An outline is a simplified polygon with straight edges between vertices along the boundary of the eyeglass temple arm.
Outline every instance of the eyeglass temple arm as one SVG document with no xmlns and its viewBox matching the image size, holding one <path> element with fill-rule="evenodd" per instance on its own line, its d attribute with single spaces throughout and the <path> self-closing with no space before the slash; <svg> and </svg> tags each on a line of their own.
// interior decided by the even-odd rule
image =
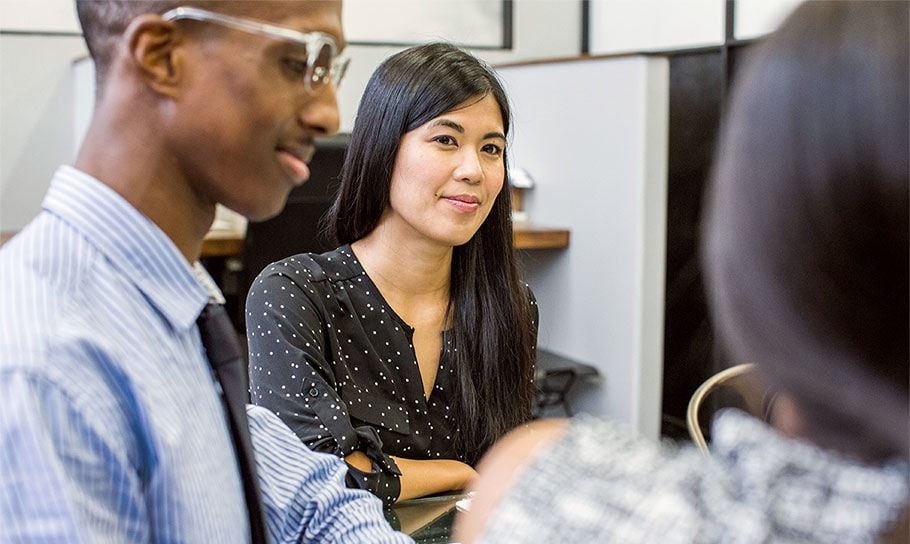
<svg viewBox="0 0 910 544">
<path fill-rule="evenodd" d="M 255 22 L 197 8 L 189 7 L 177 7 L 162 14 L 162 18 L 168 21 L 183 19 L 217 22 L 233 28 L 271 37 L 278 35 L 293 41 L 308 42 L 311 38 L 311 34 L 323 34 L 321 33 L 305 33 L 262 22 Z M 337 51 L 337 46 L 329 35 L 322 38 L 332 44 L 333 48 Z"/>
</svg>

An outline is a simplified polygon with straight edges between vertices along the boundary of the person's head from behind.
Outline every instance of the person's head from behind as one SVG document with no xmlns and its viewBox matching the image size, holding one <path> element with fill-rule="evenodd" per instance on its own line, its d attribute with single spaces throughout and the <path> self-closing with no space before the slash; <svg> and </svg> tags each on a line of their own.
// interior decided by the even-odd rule
<svg viewBox="0 0 910 544">
<path fill-rule="evenodd" d="M 530 414 L 533 331 L 527 294 L 520 280 L 512 250 L 511 209 L 506 160 L 506 142 L 510 125 L 510 109 L 502 86 L 489 66 L 451 44 L 437 43 L 410 48 L 387 59 L 372 75 L 360 103 L 346 156 L 338 195 L 327 220 L 328 229 L 341 245 L 361 240 L 380 228 L 402 242 L 452 250 L 449 310 L 454 341 L 458 348 L 453 365 L 457 373 L 458 393 L 454 414 L 463 427 L 455 440 L 470 460 L 510 428 L 528 419 Z"/>
<path fill-rule="evenodd" d="M 807 439 L 855 457 L 872 460 L 908 456 L 908 375 L 910 336 L 908 289 L 908 208 L 908 148 L 908 103 L 908 4 L 903 2 L 810 2 L 799 7 L 780 29 L 757 47 L 736 83 L 721 138 L 710 199 L 704 256 L 715 323 L 735 360 L 756 362 L 773 386 L 793 400 Z"/>
<path fill-rule="evenodd" d="M 314 138 L 337 131 L 338 117 L 333 78 L 344 71 L 337 55 L 343 46 L 339 1 L 205 1 L 77 0 L 77 9 L 88 48 L 95 62 L 98 87 L 94 125 L 103 125 L 109 140 L 116 138 L 134 142 L 135 161 L 149 161 L 150 175 L 186 180 L 191 198 L 204 202 L 220 202 L 253 219 L 266 218 L 280 211 L 290 190 L 309 176 L 306 163 L 312 155 Z M 151 164 L 150 154 L 165 158 L 166 167 Z"/>
</svg>

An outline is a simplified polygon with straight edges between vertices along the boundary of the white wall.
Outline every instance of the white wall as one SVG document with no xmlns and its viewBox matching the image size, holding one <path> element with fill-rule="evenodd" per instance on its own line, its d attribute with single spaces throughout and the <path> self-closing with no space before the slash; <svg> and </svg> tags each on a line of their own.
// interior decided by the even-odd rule
<svg viewBox="0 0 910 544">
<path fill-rule="evenodd" d="M 734 36 L 738 39 L 744 39 L 753 38 L 773 31 L 783 20 L 803 0 L 737 0 L 734 18 Z"/>
<path fill-rule="evenodd" d="M 590 0 L 590 49 L 593 54 L 617 53 L 674 49 L 721 44 L 724 37 L 724 0 Z M 734 37 L 738 39 L 751 39 L 773 31 L 801 0 L 736 0 L 734 16 Z"/>
<path fill-rule="evenodd" d="M 724 0 L 590 0 L 590 50 L 592 54 L 631 52 L 683 48 L 723 43 L 724 34 Z"/>
<path fill-rule="evenodd" d="M 509 50 L 471 50 L 475 55 L 492 64 L 578 55 L 580 51 L 581 37 L 581 6 L 579 0 L 515 0 L 513 10 L 513 48 Z M 405 47 L 363 46 L 351 45 L 350 50 L 353 60 L 339 94 L 339 101 L 342 118 L 342 131 L 351 131 L 359 101 L 370 75 L 381 62 Z M 429 0 L 409 0 L 415 2 L 424 2 Z"/>
<path fill-rule="evenodd" d="M 461 44 L 471 44 L 483 47 L 501 48 L 505 37 L 503 21 L 505 13 L 505 6 L 503 0 L 344 0 L 343 18 L 344 32 L 348 42 L 365 43 L 420 43 L 443 40 Z M 399 17 L 388 18 L 388 13 L 398 13 Z"/>
<path fill-rule="evenodd" d="M 0 29 L 5 31 L 80 32 L 80 28 L 76 14 L 73 0 L 0 0 Z"/>
<path fill-rule="evenodd" d="M 73 95 L 76 88 L 72 71 L 72 61 L 87 52 L 79 35 L 52 36 L 39 34 L 16 35 L 9 32 L 54 33 L 77 33 L 79 29 L 73 0 L 0 0 L 0 30 L 7 33 L 0 36 L 0 147 L 0 230 L 19 229 L 37 213 L 51 176 L 59 163 L 72 161 L 74 144 Z"/>
<path fill-rule="evenodd" d="M 57 164 L 73 161 L 74 156 L 74 140 L 73 99 L 75 88 L 71 60 L 85 52 L 81 37 L 53 37 L 2 35 L 0 39 L 0 141 L 0 230 L 13 230 L 23 227 L 40 209 L 40 204 Z"/>
<path fill-rule="evenodd" d="M 647 436 L 659 436 L 662 366 L 666 200 L 667 133 L 669 68 L 666 59 L 640 56 L 503 68 L 501 72 L 514 105 L 515 130 L 512 157 L 514 164 L 528 170 L 537 183 L 528 196 L 527 209 L 534 223 L 571 228 L 570 248 L 564 250 L 526 251 L 523 256 L 527 277 L 541 306 L 540 346 L 598 367 L 606 381 L 576 401 L 576 408 L 629 422 Z"/>
</svg>

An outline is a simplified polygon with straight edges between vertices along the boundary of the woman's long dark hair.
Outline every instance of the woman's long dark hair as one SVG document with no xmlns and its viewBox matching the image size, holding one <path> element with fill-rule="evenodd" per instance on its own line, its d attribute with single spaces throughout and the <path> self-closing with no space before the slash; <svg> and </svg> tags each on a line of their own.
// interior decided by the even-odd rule
<svg viewBox="0 0 910 544">
<path fill-rule="evenodd" d="M 908 257 L 910 154 L 908 2 L 806 2 L 765 42 L 758 44 L 735 87 L 722 135 L 714 176 L 704 256 L 714 317 L 728 348 L 741 360 L 757 362 L 772 384 L 793 396 L 810 440 L 859 458 L 874 460 L 895 456 L 909 458 L 910 380 L 910 261 Z"/>
<path fill-rule="evenodd" d="M 536 334 L 532 322 L 528 292 L 520 278 L 513 253 L 510 192 L 507 169 L 503 186 L 481 228 L 466 244 L 453 248 L 449 309 L 455 346 L 454 361 L 459 389 L 454 408 L 460 430 L 456 437 L 456 447 L 470 463 L 505 432 L 529 419 L 533 394 L 533 372 Z M 339 193 L 327 217 L 327 228 L 339 244 L 349 244 L 364 237 L 374 229 L 389 204 L 392 171 L 402 135 L 472 99 L 492 95 L 499 106 L 506 136 L 510 127 L 510 108 L 502 86 L 491 69 L 473 56 L 449 44 L 435 43 L 409 49 L 387 59 L 373 74 L 361 100 L 342 172 Z"/>
</svg>

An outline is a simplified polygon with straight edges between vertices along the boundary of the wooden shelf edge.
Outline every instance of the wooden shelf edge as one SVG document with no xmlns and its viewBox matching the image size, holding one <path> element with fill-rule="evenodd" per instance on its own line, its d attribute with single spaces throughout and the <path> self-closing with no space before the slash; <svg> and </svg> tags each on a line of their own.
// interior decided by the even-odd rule
<svg viewBox="0 0 910 544">
<path fill-rule="evenodd" d="M 513 231 L 513 246 L 517 249 L 560 249 L 569 247 L 570 231 L 566 229 L 551 228 L 547 228 L 525 225 L 527 226 L 516 226 Z"/>
</svg>

